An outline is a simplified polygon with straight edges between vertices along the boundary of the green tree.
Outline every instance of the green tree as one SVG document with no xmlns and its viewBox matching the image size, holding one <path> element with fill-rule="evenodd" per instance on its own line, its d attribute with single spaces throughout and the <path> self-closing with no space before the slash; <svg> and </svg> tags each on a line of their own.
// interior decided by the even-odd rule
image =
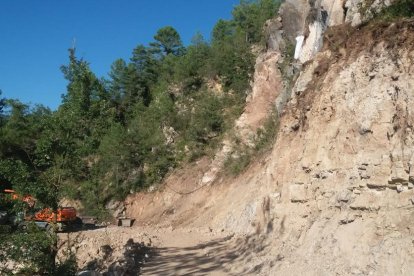
<svg viewBox="0 0 414 276">
<path fill-rule="evenodd" d="M 0 259 L 2 261 L 0 265 L 0 274 L 5 275 L 15 275 L 16 273 L 20 275 L 53 275 L 55 265 L 55 261 L 54 257 L 51 253 L 51 247 L 53 243 L 53 238 L 40 230 L 35 225 L 30 227 L 26 233 L 19 233 L 17 232 L 9 234 L 0 233 L 0 246 L 1 244 Z"/>
<path fill-rule="evenodd" d="M 0 173 L 1 189 L 12 188 L 22 195 L 30 194 L 36 197 L 39 204 L 56 209 L 59 201 L 57 190 L 44 181 L 44 169 L 48 166 L 38 167 L 37 141 L 41 138 L 44 131 L 50 127 L 49 121 L 52 116 L 51 110 L 39 105 L 32 109 L 16 100 L 6 100 L 5 104 L 7 112 L 2 115 L 4 122 L 0 129 Z M 56 267 L 57 240 L 55 235 L 49 235 L 30 224 L 27 232 L 22 233 L 9 228 L 0 230 L 0 274 L 17 273 L 21 275 L 55 275 Z M 9 214 L 16 214 L 26 208 L 22 201 L 7 206 L 2 202 L 1 207 L 6 209 Z M 9 267 L 14 263 L 19 265 L 16 267 Z"/>
<path fill-rule="evenodd" d="M 61 70 L 63 73 L 65 78 L 69 83 L 67 86 L 67 94 L 62 96 L 62 104 L 61 108 L 71 109 L 72 112 L 75 112 L 80 115 L 86 115 L 90 108 L 92 92 L 96 79 L 91 72 L 87 63 L 81 59 L 80 60 L 76 58 L 74 49 L 69 49 L 69 65 L 65 66 L 66 65 L 61 66 Z"/>
<path fill-rule="evenodd" d="M 91 71 L 87 62 L 81 59 L 76 58 L 74 49 L 69 49 L 69 64 L 61 67 L 63 73 L 68 82 L 66 94 L 62 96 L 62 103 L 56 114 L 58 131 L 61 135 L 61 139 L 66 139 L 73 144 L 74 148 L 70 149 L 70 152 L 78 152 L 82 157 L 94 152 L 99 147 L 99 141 L 113 119 L 111 115 L 109 100 L 110 96 L 102 82 Z"/>
<path fill-rule="evenodd" d="M 1 88 L 0 91 L 0 127 L 2 123 L 2 119 L 4 115 L 3 115 L 5 104 L 6 106 L 6 100 L 5 98 L 1 98 L 2 92 Z"/>
<path fill-rule="evenodd" d="M 95 170 L 98 174 L 99 185 L 103 188 L 97 198 L 102 202 L 115 196 L 117 199 L 121 199 L 128 194 L 131 189 L 138 188 L 141 175 L 139 174 L 134 178 L 129 177 L 132 170 L 136 169 L 140 170 L 142 166 L 142 159 L 140 147 L 140 141 L 137 141 L 133 135 L 128 134 L 127 130 L 121 124 L 114 124 L 103 138 L 98 152 L 101 158 L 98 163 Z M 111 183 L 111 187 L 104 187 L 105 183 L 109 182 Z M 95 202 L 92 198 L 91 203 Z M 94 193 L 93 197 L 97 197 Z"/>
<path fill-rule="evenodd" d="M 228 90 L 232 90 L 241 97 L 245 97 L 245 93 L 249 86 L 249 81 L 254 69 L 254 58 L 249 45 L 245 40 L 243 34 L 239 33 L 234 33 L 231 38 L 223 38 L 223 40 L 214 40 L 212 47 L 212 56 L 209 62 L 210 70 L 213 74 L 218 76 L 222 79 L 224 86 Z"/>
<path fill-rule="evenodd" d="M 166 26 L 158 30 L 155 36 L 154 35 L 155 42 L 150 44 L 153 48 L 155 52 L 160 54 L 164 56 L 171 54 L 177 56 L 183 55 L 184 49 L 182 43 L 181 38 L 178 32 L 174 28 L 170 26 Z"/>
<path fill-rule="evenodd" d="M 143 185 L 148 185 L 161 180 L 165 175 L 169 169 L 175 166 L 174 155 L 171 146 L 166 143 L 166 136 L 164 133 L 164 129 L 171 125 L 176 112 L 174 102 L 171 96 L 168 92 L 166 83 L 161 83 L 154 89 L 154 98 L 149 107 L 137 106 L 134 117 L 131 121 L 129 127 L 129 133 L 130 139 L 139 145 L 137 155 L 141 157 L 145 181 Z"/>
<path fill-rule="evenodd" d="M 31 137 L 29 121 L 27 117 L 28 110 L 28 106 L 22 103 L 17 100 L 6 100 L 5 104 L 10 110 L 10 111 L 3 126 L 0 130 L 1 133 L 0 138 L 0 151 L 3 156 L 7 157 L 15 154 L 19 155 L 19 158 L 26 158 L 27 150 L 31 147 L 31 143 L 32 137 Z"/>
<path fill-rule="evenodd" d="M 121 59 L 117 59 L 112 65 L 109 75 L 110 79 L 109 84 L 109 93 L 111 94 L 112 100 L 116 107 L 118 117 L 123 124 L 126 124 L 126 120 L 130 117 L 133 111 L 132 108 L 136 103 L 140 102 L 147 106 L 151 99 L 149 87 L 146 80 L 140 75 L 135 65 L 131 63 L 127 65 L 125 61 Z"/>
<path fill-rule="evenodd" d="M 232 38 L 235 33 L 235 25 L 233 21 L 228 21 L 220 19 L 215 25 L 212 32 L 212 40 L 213 44 L 221 43 Z"/>
<path fill-rule="evenodd" d="M 235 24 L 244 32 L 245 36 L 246 42 L 253 43 L 260 42 L 263 34 L 262 29 L 264 24 L 266 20 L 272 18 L 276 13 L 280 5 L 281 0 L 254 0 L 256 1 L 248 0 L 241 0 L 240 4 L 234 8 L 232 12 Z"/>
<path fill-rule="evenodd" d="M 187 49 L 186 54 L 181 57 L 177 62 L 175 69 L 175 74 L 177 82 L 181 83 L 185 91 L 195 91 L 201 88 L 208 71 L 206 64 L 206 61 L 210 59 L 211 53 L 211 49 L 200 33 L 198 33 L 192 38 L 192 43 Z"/>
<path fill-rule="evenodd" d="M 158 76 L 157 70 L 158 70 L 159 63 L 154 55 L 151 50 L 151 48 L 148 48 L 140 44 L 133 51 L 131 59 L 132 62 L 135 66 L 138 73 L 140 77 L 145 83 L 147 87 L 149 87 L 155 84 L 157 80 Z"/>
</svg>

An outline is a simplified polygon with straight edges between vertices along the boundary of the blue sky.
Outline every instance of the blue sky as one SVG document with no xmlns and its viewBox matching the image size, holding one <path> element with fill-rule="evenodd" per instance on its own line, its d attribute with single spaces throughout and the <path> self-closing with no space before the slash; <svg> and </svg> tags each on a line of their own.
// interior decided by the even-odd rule
<svg viewBox="0 0 414 276">
<path fill-rule="evenodd" d="M 71 48 L 74 38 L 76 42 L 77 56 L 82 57 L 90 63 L 92 69 L 99 77 L 106 76 L 113 61 L 118 58 L 129 59 L 133 48 L 138 44 L 146 44 L 151 41 L 157 30 L 163 26 L 170 25 L 177 29 L 185 44 L 189 43 L 193 35 L 199 30 L 208 40 L 213 27 L 219 18 L 227 19 L 231 18 L 231 10 L 240 0 L 51 0 L 0 0 L 0 88 L 3 92 L 2 97 L 18 99 L 25 103 L 40 104 L 56 109 L 61 100 L 61 94 L 65 93 L 67 83 L 59 69 L 62 64 L 66 64 L 68 59 L 67 49 Z"/>
</svg>

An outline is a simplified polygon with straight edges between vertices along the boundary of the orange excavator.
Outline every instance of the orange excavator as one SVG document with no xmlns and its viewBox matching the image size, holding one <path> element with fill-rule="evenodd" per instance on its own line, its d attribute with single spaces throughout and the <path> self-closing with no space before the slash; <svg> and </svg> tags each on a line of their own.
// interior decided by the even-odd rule
<svg viewBox="0 0 414 276">
<path fill-rule="evenodd" d="M 52 230 L 63 231 L 70 227 L 78 227 L 82 225 L 82 220 L 77 216 L 77 212 L 75 208 L 71 207 L 64 207 L 58 208 L 56 212 L 49 208 L 45 208 L 41 209 L 36 208 L 36 199 L 30 195 L 21 196 L 13 190 L 9 189 L 5 189 L 4 192 L 9 195 L 10 200 L 25 202 L 27 206 L 23 215 L 23 220 L 19 224 L 20 227 L 23 228 L 27 227 L 27 223 L 32 221 L 39 227 L 48 230 Z"/>
</svg>

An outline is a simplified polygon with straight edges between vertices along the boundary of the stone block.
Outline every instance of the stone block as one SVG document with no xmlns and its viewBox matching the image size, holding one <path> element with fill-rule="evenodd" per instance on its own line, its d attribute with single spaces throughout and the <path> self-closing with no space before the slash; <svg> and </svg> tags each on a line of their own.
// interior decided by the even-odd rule
<svg viewBox="0 0 414 276">
<path fill-rule="evenodd" d="M 295 202 L 302 203 L 308 201 L 308 193 L 306 185 L 297 184 L 293 184 L 289 186 L 290 190 L 290 196 L 291 202 Z"/>
</svg>

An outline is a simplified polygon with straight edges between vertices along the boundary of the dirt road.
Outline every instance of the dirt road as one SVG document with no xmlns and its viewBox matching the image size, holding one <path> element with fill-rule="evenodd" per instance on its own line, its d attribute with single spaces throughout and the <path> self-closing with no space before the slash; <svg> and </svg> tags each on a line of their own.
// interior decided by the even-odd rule
<svg viewBox="0 0 414 276">
<path fill-rule="evenodd" d="M 219 235 L 190 230 L 187 232 L 183 231 L 166 233 L 160 241 L 159 246 L 153 247 L 150 258 L 143 266 L 142 271 L 142 275 L 229 275 L 228 264 L 238 256 L 229 250 L 229 244 L 234 236 L 232 235 Z"/>
<path fill-rule="evenodd" d="M 69 248 L 76 254 L 78 265 L 81 271 L 95 271 L 107 275 L 235 275 L 254 271 L 251 252 L 253 247 L 260 245 L 254 237 L 237 237 L 233 234 L 222 231 L 214 231 L 210 229 L 183 229 L 134 227 L 130 228 L 112 227 L 103 228 L 73 233 L 60 234 L 61 246 L 61 252 Z"/>
</svg>

